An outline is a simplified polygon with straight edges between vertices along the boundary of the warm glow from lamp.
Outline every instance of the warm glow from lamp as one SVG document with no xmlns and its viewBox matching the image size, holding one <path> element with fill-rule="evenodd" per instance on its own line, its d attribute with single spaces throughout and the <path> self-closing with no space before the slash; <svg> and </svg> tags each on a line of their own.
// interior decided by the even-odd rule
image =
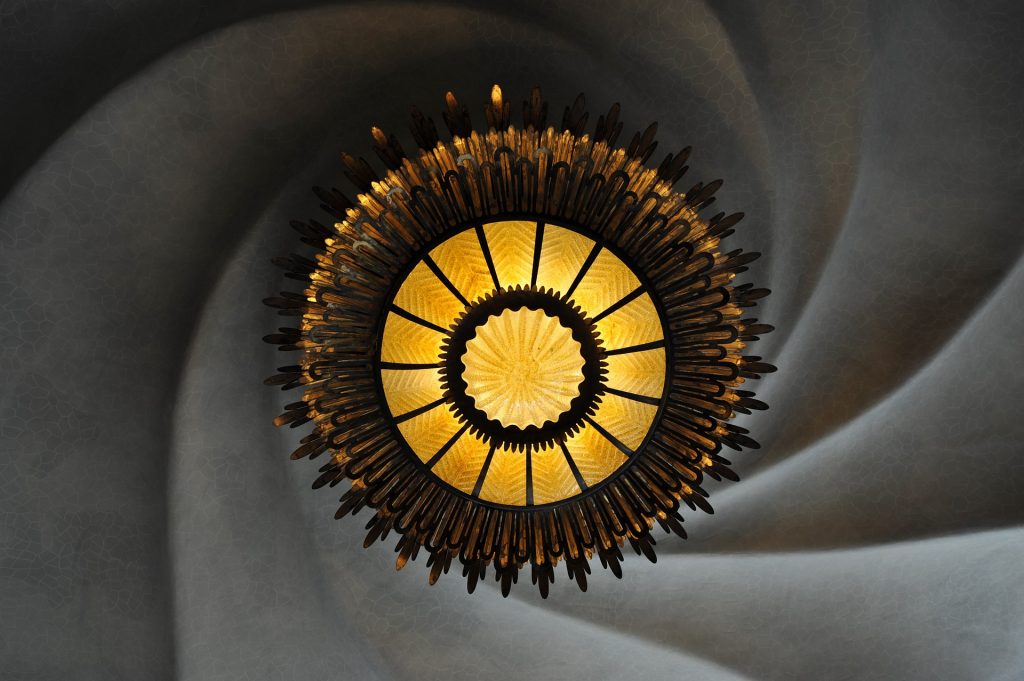
<svg viewBox="0 0 1024 681">
<path fill-rule="evenodd" d="M 724 451 L 759 447 L 746 428 L 730 422 L 736 415 L 767 408 L 748 383 L 775 368 L 744 349 L 770 330 L 751 309 L 770 291 L 732 282 L 759 254 L 722 246 L 743 213 L 703 215 L 723 182 L 678 185 L 688 166 L 689 147 L 654 160 L 657 124 L 625 136 L 618 103 L 599 116 L 591 116 L 581 93 L 555 122 L 538 87 L 518 107 L 496 84 L 483 102 L 484 124 L 452 91 L 445 94 L 444 141 L 435 120 L 414 107 L 411 113 L 414 154 L 395 136 L 374 125 L 370 135 L 384 174 L 360 155 L 342 154 L 344 173 L 359 192 L 350 200 L 338 189 L 313 188 L 332 222 L 290 222 L 316 254 L 292 254 L 274 260 L 304 287 L 265 300 L 290 320 L 264 339 L 300 356 L 266 383 L 302 392 L 273 422 L 295 428 L 312 422 L 291 458 L 321 459 L 314 489 L 348 483 L 334 515 L 338 518 L 370 510 L 365 546 L 396 535 L 397 568 L 425 554 L 431 584 L 448 571 L 460 572 L 470 593 L 491 574 L 506 597 L 524 572 L 545 598 L 559 566 L 585 592 L 592 558 L 620 577 L 624 549 L 656 560 L 654 530 L 685 537 L 684 508 L 712 511 L 703 478 L 736 480 Z"/>
<path fill-rule="evenodd" d="M 579 385 L 584 379 L 582 371 L 584 363 L 580 344 L 572 338 L 570 331 L 540 310 L 506 310 L 478 329 L 477 336 L 468 343 L 468 349 L 464 358 L 467 392 L 487 415 L 505 425 L 516 425 L 522 428 L 556 420 L 561 413 L 569 409 L 571 400 L 579 394 Z"/>
<path fill-rule="evenodd" d="M 576 495 L 614 473 L 642 443 L 651 427 L 665 386 L 666 368 L 662 325 L 650 297 L 637 275 L 607 247 L 569 228 L 532 221 L 498 221 L 462 231 L 438 245 L 405 276 L 386 321 L 381 349 L 381 380 L 388 405 L 408 446 L 446 483 L 489 502 L 515 506 L 551 503 Z M 472 413 L 453 406 L 438 367 L 445 365 L 444 348 L 449 331 L 469 324 L 464 350 L 448 369 L 461 378 Z M 594 372 L 600 379 L 592 403 L 584 399 L 587 351 L 554 313 L 515 302 L 517 295 L 560 304 L 563 317 L 577 320 L 577 332 L 589 335 Z M 551 428 L 562 419 L 553 437 L 502 441 L 502 427 L 531 433 L 544 426 Z M 466 321 L 468 312 L 490 305 L 494 314 L 479 314 L 478 326 Z M 527 457 L 536 459 L 531 468 L 532 504 L 527 494 Z M 477 420 L 491 423 L 488 429 L 477 429 Z"/>
</svg>

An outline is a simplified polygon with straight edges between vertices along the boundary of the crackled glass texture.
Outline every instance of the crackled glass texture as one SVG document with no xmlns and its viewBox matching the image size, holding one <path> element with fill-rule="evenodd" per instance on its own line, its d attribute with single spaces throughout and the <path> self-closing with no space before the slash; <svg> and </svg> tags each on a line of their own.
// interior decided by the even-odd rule
<svg viewBox="0 0 1024 681">
<path fill-rule="evenodd" d="M 551 422 L 568 409 L 573 398 L 579 395 L 579 385 L 584 379 L 582 370 L 584 364 L 580 343 L 572 338 L 570 330 L 541 310 L 507 310 L 492 318 L 478 329 L 476 337 L 470 340 L 464 360 L 466 367 L 464 374 L 468 393 L 489 418 L 498 420 L 501 424 L 523 427 Z"/>
</svg>

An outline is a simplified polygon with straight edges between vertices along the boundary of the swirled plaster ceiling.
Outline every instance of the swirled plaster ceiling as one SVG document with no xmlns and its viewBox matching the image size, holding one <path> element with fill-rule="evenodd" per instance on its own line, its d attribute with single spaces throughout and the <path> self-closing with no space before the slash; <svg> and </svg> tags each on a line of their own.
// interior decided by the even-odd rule
<svg viewBox="0 0 1024 681">
<path fill-rule="evenodd" d="M 1019 3 L 664 3 L 465 3 L 137 2 L 11 2 L 0 5 L 0 232 L 3 398 L 0 474 L 0 667 L 12 679 L 616 678 L 1015 679 L 1024 674 L 1024 466 L 1021 462 L 1023 192 L 1024 18 Z M 339 149 L 364 149 L 370 125 L 403 130 L 407 103 L 436 107 L 437 93 L 449 87 L 468 100 L 498 81 L 516 98 L 538 83 L 552 101 L 568 103 L 582 89 L 598 110 L 622 100 L 629 129 L 656 119 L 668 147 L 693 143 L 695 176 L 728 178 L 722 201 L 748 214 L 743 244 L 766 254 L 754 271 L 774 292 L 761 315 L 780 329 L 757 348 L 781 367 L 759 390 L 773 410 L 745 419 L 764 447 L 736 460 L 743 482 L 715 489 L 716 516 L 688 520 L 689 541 L 663 541 L 657 567 L 635 560 L 625 581 L 598 573 L 585 596 L 561 580 L 544 603 L 528 588 L 503 601 L 490 581 L 470 597 L 456 579 L 428 589 L 419 572 L 394 573 L 389 549 L 361 550 L 361 524 L 329 521 L 336 494 L 307 490 L 316 463 L 288 464 L 289 437 L 269 425 L 281 403 L 258 383 L 281 361 L 259 338 L 275 320 L 258 302 L 281 286 L 267 258 L 292 247 L 286 220 L 317 214 L 309 185 L 340 185 Z"/>
</svg>

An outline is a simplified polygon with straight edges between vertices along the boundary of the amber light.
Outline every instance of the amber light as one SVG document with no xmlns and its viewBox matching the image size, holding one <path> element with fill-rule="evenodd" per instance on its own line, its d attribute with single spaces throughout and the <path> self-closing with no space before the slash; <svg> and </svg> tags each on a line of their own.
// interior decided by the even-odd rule
<svg viewBox="0 0 1024 681">
<path fill-rule="evenodd" d="M 571 400 L 580 394 L 579 386 L 583 381 L 583 360 L 581 344 L 572 338 L 570 330 L 560 325 L 558 321 L 539 310 L 506 310 L 478 329 L 476 337 L 470 340 L 464 360 L 468 394 L 487 416 L 505 425 L 524 427 L 553 422 L 570 407 Z"/>
<path fill-rule="evenodd" d="M 581 94 L 556 125 L 547 125 L 547 105 L 536 88 L 522 104 L 523 127 L 512 125 L 510 104 L 496 85 L 485 103 L 486 130 L 474 130 L 467 108 L 449 91 L 443 118 L 452 140 L 441 141 L 433 120 L 414 109 L 411 131 L 419 152 L 408 156 L 397 138 L 374 126 L 370 134 L 385 173 L 380 175 L 364 159 L 342 154 L 346 174 L 360 192 L 352 202 L 336 189 L 315 189 L 324 209 L 337 220 L 331 227 L 313 221 L 292 223 L 314 252 L 275 260 L 305 288 L 266 301 L 296 321 L 266 339 L 301 356 L 266 382 L 303 391 L 274 422 L 294 427 L 313 423 L 292 458 L 326 458 L 314 488 L 349 482 L 335 516 L 372 510 L 365 546 L 394 534 L 399 569 L 425 551 L 431 583 L 457 565 L 471 593 L 491 569 L 506 596 L 524 567 L 545 597 L 559 565 L 585 591 L 593 557 L 619 577 L 625 546 L 654 561 L 654 526 L 684 538 L 682 507 L 712 511 L 701 483 L 704 477 L 736 479 L 721 448 L 758 447 L 745 429 L 730 422 L 736 414 L 767 407 L 749 391 L 747 382 L 775 369 L 744 349 L 772 328 L 745 314 L 769 291 L 733 281 L 758 254 L 721 247 L 743 214 L 702 216 L 722 181 L 678 191 L 673 187 L 685 173 L 689 147 L 647 166 L 656 145 L 654 124 L 617 147 L 622 126 L 617 103 L 586 133 L 588 114 Z"/>
<path fill-rule="evenodd" d="M 554 224 L 521 220 L 495 222 L 464 230 L 432 249 L 400 285 L 386 321 L 381 353 L 381 379 L 390 412 L 407 444 L 432 472 L 455 489 L 489 502 L 517 506 L 544 505 L 575 496 L 606 479 L 627 461 L 649 432 L 663 394 L 666 370 L 663 333 L 659 316 L 639 277 L 613 253 L 582 234 Z M 593 336 L 602 393 L 551 442 L 538 437 L 533 441 L 503 441 L 492 432 L 502 427 L 539 428 L 558 421 L 581 395 L 586 361 L 582 344 L 573 338 L 572 331 L 542 309 L 502 308 L 471 330 L 459 368 L 468 398 L 491 424 L 491 428 L 462 428 L 472 417 L 459 411 L 445 390 L 443 375 L 438 371 L 447 329 L 457 329 L 478 300 L 500 301 L 510 292 L 542 292 L 561 299 Z M 562 457 L 549 455 L 533 456 L 552 446 Z"/>
</svg>

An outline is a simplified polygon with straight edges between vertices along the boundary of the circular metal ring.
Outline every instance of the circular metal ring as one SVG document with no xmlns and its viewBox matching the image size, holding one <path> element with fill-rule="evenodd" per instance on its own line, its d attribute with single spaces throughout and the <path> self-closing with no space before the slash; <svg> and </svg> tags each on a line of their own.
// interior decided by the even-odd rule
<svg viewBox="0 0 1024 681">
<path fill-rule="evenodd" d="M 594 414 L 604 388 L 605 366 L 603 344 L 595 325 L 572 301 L 545 289 L 523 288 L 503 289 L 493 292 L 465 310 L 456 321 L 451 334 L 442 344 L 441 361 L 442 385 L 446 401 L 452 404 L 459 417 L 469 423 L 471 430 L 498 447 L 507 446 L 518 450 L 543 449 L 563 440 L 581 429 L 584 417 Z M 466 367 L 464 361 L 468 342 L 476 337 L 478 328 L 507 310 L 519 310 L 524 308 L 541 311 L 560 322 L 580 345 L 583 359 L 583 379 L 579 385 L 579 394 L 571 400 L 569 407 L 556 420 L 528 426 L 506 425 L 490 417 L 476 405 L 475 399 L 467 393 L 467 384 L 463 376 Z"/>
</svg>

